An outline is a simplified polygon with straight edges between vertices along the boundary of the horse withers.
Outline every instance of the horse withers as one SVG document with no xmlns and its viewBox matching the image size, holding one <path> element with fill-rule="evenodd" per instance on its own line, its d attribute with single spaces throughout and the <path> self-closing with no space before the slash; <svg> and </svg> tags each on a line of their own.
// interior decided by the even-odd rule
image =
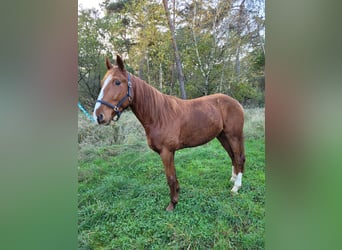
<svg viewBox="0 0 342 250">
<path fill-rule="evenodd" d="M 112 65 L 106 57 L 107 71 L 101 83 L 101 89 L 94 110 L 93 115 L 98 124 L 109 125 L 113 119 L 118 120 L 121 114 L 127 107 L 131 107 L 131 109 L 141 123 L 145 130 L 149 147 L 160 155 L 164 166 L 168 184 L 170 189 L 170 196 L 171 200 L 167 208 L 168 211 L 173 210 L 178 202 L 179 184 L 176 175 L 174 160 L 175 151 L 183 148 L 199 146 L 208 142 L 214 138 L 217 138 L 232 160 L 232 171 L 231 180 L 234 184 L 232 192 L 237 193 L 241 186 L 245 160 L 243 135 L 244 113 L 242 106 L 235 99 L 223 94 L 215 94 L 189 100 L 184 100 L 171 96 L 163 94 L 149 84 L 126 71 L 123 61 L 120 56 L 117 56 L 117 65 Z"/>
</svg>

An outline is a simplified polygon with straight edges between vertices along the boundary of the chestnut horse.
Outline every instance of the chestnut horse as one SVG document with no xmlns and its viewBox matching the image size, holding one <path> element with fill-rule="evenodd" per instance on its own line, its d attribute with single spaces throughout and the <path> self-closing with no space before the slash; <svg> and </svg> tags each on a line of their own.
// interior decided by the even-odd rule
<svg viewBox="0 0 342 250">
<path fill-rule="evenodd" d="M 244 113 L 242 106 L 235 99 L 223 94 L 215 94 L 190 100 L 184 100 L 171 96 L 163 94 L 142 80 L 126 71 L 121 57 L 117 55 L 117 65 L 112 65 L 106 57 L 107 71 L 101 83 L 101 89 L 93 113 L 94 119 L 100 124 L 108 125 L 116 117 L 116 122 L 125 108 L 130 107 L 133 112 L 141 123 L 145 130 L 148 144 L 150 148 L 159 154 L 164 165 L 168 184 L 170 189 L 170 195 L 171 201 L 166 210 L 173 210 L 178 201 L 179 186 L 174 165 L 174 157 L 175 151 L 183 148 L 199 146 L 208 142 L 216 137 L 220 142 L 232 160 L 232 173 L 231 180 L 234 184 L 232 192 L 237 193 L 242 183 L 242 175 L 245 161 L 243 135 Z"/>
</svg>

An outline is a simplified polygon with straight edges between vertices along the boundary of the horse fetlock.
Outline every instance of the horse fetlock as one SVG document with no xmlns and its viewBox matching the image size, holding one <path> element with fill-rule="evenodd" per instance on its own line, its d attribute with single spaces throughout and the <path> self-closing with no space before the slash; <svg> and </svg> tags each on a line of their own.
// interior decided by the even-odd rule
<svg viewBox="0 0 342 250">
<path fill-rule="evenodd" d="M 172 211 L 174 209 L 174 205 L 170 203 L 166 209 L 166 211 Z"/>
<path fill-rule="evenodd" d="M 172 211 L 175 207 L 177 203 L 178 202 L 173 203 L 175 202 L 171 201 L 166 209 L 166 211 Z"/>
<path fill-rule="evenodd" d="M 172 203 L 176 205 L 178 202 L 178 194 L 174 196 L 171 200 Z"/>
</svg>

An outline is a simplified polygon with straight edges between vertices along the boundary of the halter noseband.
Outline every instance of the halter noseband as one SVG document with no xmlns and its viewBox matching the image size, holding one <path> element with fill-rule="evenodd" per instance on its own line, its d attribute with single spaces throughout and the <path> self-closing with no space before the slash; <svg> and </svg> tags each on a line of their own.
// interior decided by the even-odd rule
<svg viewBox="0 0 342 250">
<path fill-rule="evenodd" d="M 122 111 L 119 110 L 124 102 L 125 102 L 128 98 L 130 103 L 131 102 L 132 96 L 131 97 L 131 92 L 132 86 L 130 78 L 130 74 L 128 72 L 128 90 L 126 96 L 121 99 L 118 103 L 117 105 L 113 105 L 105 101 L 101 100 L 97 100 L 96 102 L 98 102 L 109 107 L 113 109 L 115 113 L 116 118 L 117 117 L 114 121 L 118 121 L 121 115 Z"/>
</svg>

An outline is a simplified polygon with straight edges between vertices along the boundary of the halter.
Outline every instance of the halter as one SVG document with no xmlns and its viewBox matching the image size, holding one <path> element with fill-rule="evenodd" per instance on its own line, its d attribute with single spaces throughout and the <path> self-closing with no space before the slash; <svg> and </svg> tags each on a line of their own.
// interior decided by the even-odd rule
<svg viewBox="0 0 342 250">
<path fill-rule="evenodd" d="M 96 102 L 98 102 L 109 107 L 113 109 L 115 113 L 116 118 L 117 117 L 114 121 L 118 121 L 121 115 L 122 111 L 119 110 L 124 102 L 125 102 L 128 98 L 130 103 L 132 98 L 131 94 L 132 84 L 130 79 L 130 75 L 128 72 L 128 90 L 126 96 L 124 97 L 119 101 L 117 105 L 113 105 L 105 101 L 101 100 L 97 100 Z"/>
</svg>

